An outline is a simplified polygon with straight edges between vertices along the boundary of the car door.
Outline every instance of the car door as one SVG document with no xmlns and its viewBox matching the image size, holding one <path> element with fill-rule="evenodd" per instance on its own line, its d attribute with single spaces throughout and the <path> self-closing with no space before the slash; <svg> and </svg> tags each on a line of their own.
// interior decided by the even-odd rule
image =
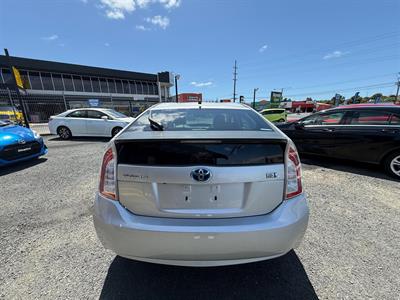
<svg viewBox="0 0 400 300">
<path fill-rule="evenodd" d="M 346 110 L 336 110 L 327 112 L 314 114 L 299 121 L 294 125 L 294 129 L 288 132 L 289 135 L 295 143 L 300 152 L 314 154 L 329 156 L 333 156 L 335 152 L 337 136 L 337 131 L 340 127 L 346 113 Z"/>
<path fill-rule="evenodd" d="M 87 111 L 85 110 L 76 110 L 67 115 L 64 119 L 65 125 L 70 129 L 73 136 L 77 136 L 86 135 L 87 132 L 86 127 Z"/>
<path fill-rule="evenodd" d="M 391 112 L 380 108 L 370 109 L 361 108 L 351 110 L 347 116 L 345 124 L 340 129 L 338 133 L 340 137 L 337 141 L 337 147 L 335 155 L 340 158 L 348 159 L 372 163 L 379 163 L 382 157 L 392 149 L 399 147 L 400 133 L 400 118 Z"/>
<path fill-rule="evenodd" d="M 88 135 L 95 136 L 105 136 L 109 126 L 110 126 L 109 121 L 110 117 L 104 113 L 98 110 L 88 110 L 87 125 L 87 131 Z M 107 117 L 107 119 L 103 119 L 103 117 Z"/>
</svg>

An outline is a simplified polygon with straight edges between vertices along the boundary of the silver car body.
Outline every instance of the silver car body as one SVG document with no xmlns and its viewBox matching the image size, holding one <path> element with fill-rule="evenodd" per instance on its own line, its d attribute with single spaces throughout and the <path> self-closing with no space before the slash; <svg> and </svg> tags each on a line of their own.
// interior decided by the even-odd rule
<svg viewBox="0 0 400 300">
<path fill-rule="evenodd" d="M 304 192 L 285 200 L 287 162 L 259 165 L 237 166 L 184 165 L 180 166 L 135 165 L 117 162 L 115 166 L 115 185 L 117 201 L 111 199 L 99 192 L 96 195 L 94 210 L 94 222 L 98 237 L 104 246 L 121 256 L 142 261 L 185 266 L 216 266 L 251 262 L 273 258 L 283 255 L 300 244 L 307 227 L 309 212 Z M 289 144 L 290 140 L 269 122 L 260 117 L 269 126 L 263 131 L 143 131 L 128 130 L 134 122 L 114 138 L 109 145 L 115 156 L 118 151 L 115 146 L 131 142 L 188 141 L 224 139 L 235 140 L 279 141 Z M 203 104 L 201 109 L 216 108 L 227 109 L 252 110 L 243 104 Z M 199 104 L 160 104 L 150 109 L 198 108 Z M 204 179 L 204 172 L 211 175 L 206 180 L 196 181 L 192 172 L 200 172 L 200 179 Z"/>
</svg>

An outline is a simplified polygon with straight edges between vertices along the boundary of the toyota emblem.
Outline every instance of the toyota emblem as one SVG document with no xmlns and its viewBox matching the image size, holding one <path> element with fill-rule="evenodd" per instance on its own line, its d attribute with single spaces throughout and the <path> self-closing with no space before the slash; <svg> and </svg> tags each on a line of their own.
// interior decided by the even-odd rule
<svg viewBox="0 0 400 300">
<path fill-rule="evenodd" d="M 205 168 L 197 168 L 199 169 L 194 169 L 191 173 L 191 177 L 195 180 L 200 182 L 204 182 L 208 181 L 211 177 L 211 171 Z"/>
</svg>

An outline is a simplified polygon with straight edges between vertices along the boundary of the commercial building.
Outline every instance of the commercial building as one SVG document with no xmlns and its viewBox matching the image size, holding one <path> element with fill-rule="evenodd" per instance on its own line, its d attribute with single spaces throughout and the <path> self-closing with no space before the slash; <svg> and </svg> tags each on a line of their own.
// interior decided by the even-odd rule
<svg viewBox="0 0 400 300">
<path fill-rule="evenodd" d="M 135 115 L 147 107 L 155 103 L 171 101 L 169 89 L 173 84 L 171 80 L 172 76 L 169 72 L 162 72 L 155 74 L 135 72 L 87 66 L 17 57 L 10 57 L 11 64 L 19 70 L 25 89 L 22 93 L 22 99 L 31 122 L 38 122 L 47 121 L 49 116 L 73 108 L 96 106 L 113 108 L 128 115 Z M 0 105 L 9 105 L 18 106 L 16 94 L 12 86 L 12 77 L 7 58 L 0 54 Z"/>
</svg>

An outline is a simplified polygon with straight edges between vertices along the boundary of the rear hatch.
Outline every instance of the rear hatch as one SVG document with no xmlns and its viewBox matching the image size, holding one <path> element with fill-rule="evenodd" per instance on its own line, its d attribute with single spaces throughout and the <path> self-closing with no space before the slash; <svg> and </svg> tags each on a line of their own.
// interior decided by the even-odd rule
<svg viewBox="0 0 400 300">
<path fill-rule="evenodd" d="M 158 217 L 191 218 L 213 218 L 236 217 L 259 215 L 268 213 L 278 206 L 283 200 L 285 176 L 284 159 L 286 144 L 286 139 L 195 139 L 185 138 L 183 139 L 166 139 L 116 140 L 117 158 L 117 175 L 118 195 L 121 204 L 135 214 Z"/>
</svg>

